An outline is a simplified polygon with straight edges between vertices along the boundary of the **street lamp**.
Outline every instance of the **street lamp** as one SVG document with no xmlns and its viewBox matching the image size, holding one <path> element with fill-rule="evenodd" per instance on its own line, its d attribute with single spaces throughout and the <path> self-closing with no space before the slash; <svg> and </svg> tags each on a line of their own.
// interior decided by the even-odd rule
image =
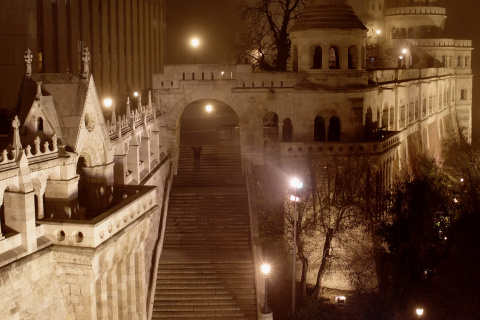
<svg viewBox="0 0 480 320">
<path fill-rule="evenodd" d="M 422 319 L 421 318 L 424 312 L 423 308 L 416 308 L 416 312 L 418 319 Z"/>
<path fill-rule="evenodd" d="M 191 45 L 193 46 L 194 50 L 194 64 L 196 64 L 196 48 L 197 48 L 199 44 L 199 40 L 197 38 L 193 38 L 191 41 Z"/>
<path fill-rule="evenodd" d="M 293 237 L 293 241 L 292 276 L 292 312 L 295 312 L 295 304 L 296 282 L 296 239 L 297 217 L 297 203 L 301 199 L 297 195 L 297 190 L 303 187 L 303 183 L 297 178 L 290 179 L 290 186 L 294 188 L 295 192 L 290 198 L 294 203 L 294 224 L 293 228 L 294 230 Z"/>
<path fill-rule="evenodd" d="M 379 46 L 379 37 L 381 33 L 381 30 L 379 29 L 376 30 L 377 38 L 377 46 Z"/>
<path fill-rule="evenodd" d="M 262 315 L 262 319 L 264 319 L 269 318 L 265 315 L 271 315 L 272 312 L 268 305 L 267 290 L 268 277 L 270 270 L 270 265 L 268 264 L 263 264 L 261 267 L 262 273 L 264 274 L 265 284 L 265 290 L 264 305 L 261 310 Z"/>
</svg>

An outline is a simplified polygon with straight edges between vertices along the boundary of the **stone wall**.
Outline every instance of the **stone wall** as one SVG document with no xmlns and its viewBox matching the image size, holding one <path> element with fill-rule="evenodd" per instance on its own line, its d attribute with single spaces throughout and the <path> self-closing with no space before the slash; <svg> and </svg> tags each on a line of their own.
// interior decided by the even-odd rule
<svg viewBox="0 0 480 320">
<path fill-rule="evenodd" d="M 21 320 L 64 320 L 75 319 L 73 312 L 73 308 L 65 298 L 68 292 L 66 287 L 61 280 L 61 272 L 56 266 L 55 258 L 51 246 L 46 248 L 0 268 L 0 306 L 1 314 L 0 318 L 4 319 Z"/>
</svg>

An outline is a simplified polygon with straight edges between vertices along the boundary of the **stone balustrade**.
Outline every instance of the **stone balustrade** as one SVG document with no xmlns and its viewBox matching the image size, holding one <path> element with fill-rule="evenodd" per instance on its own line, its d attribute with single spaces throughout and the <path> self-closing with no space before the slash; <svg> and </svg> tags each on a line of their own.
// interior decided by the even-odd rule
<svg viewBox="0 0 480 320">
<path fill-rule="evenodd" d="M 153 87 L 160 89 L 178 89 L 192 86 L 197 87 L 203 83 L 208 85 L 213 81 L 222 81 L 231 86 L 237 88 L 272 88 L 291 87 L 295 85 L 297 75 L 292 73 L 282 72 L 277 73 L 269 72 L 254 72 L 250 65 L 172 65 L 165 66 L 164 73 L 153 75 Z"/>
<path fill-rule="evenodd" d="M 441 7 L 399 7 L 395 8 L 385 9 L 385 16 L 402 15 L 446 15 L 446 9 Z"/>
<path fill-rule="evenodd" d="M 379 154 L 396 145 L 400 142 L 399 134 L 393 133 L 381 141 L 369 142 L 312 142 L 308 143 L 300 142 L 280 143 L 281 155 L 289 156 L 316 155 L 324 154 L 331 155 L 342 155 L 346 156 L 351 155 L 364 155 Z"/>
<path fill-rule="evenodd" d="M 439 76 L 445 76 L 449 75 L 454 74 L 454 69 L 445 67 L 443 68 L 433 68 L 411 69 L 396 69 L 374 70 L 368 72 L 369 79 L 375 82 L 380 83 L 414 80 L 420 79 L 424 79 Z"/>
<path fill-rule="evenodd" d="M 125 190 L 125 196 L 124 200 L 101 214 L 90 221 L 74 220 L 45 220 L 39 221 L 44 227 L 45 236 L 51 240 L 53 244 L 67 246 L 95 248 L 122 230 L 126 228 L 134 221 L 148 211 L 157 207 L 157 190 L 155 186 L 122 186 L 121 188 Z"/>
</svg>

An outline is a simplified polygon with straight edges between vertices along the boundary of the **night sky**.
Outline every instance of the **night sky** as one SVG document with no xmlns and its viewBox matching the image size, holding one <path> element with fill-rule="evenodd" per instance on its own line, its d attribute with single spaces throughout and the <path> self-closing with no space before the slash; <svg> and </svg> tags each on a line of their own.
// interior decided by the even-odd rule
<svg viewBox="0 0 480 320">
<path fill-rule="evenodd" d="M 197 49 L 196 59 L 198 64 L 225 64 L 231 61 L 231 50 L 234 44 L 240 23 L 240 17 L 238 7 L 240 0 L 167 0 L 168 19 L 172 22 L 174 27 L 168 30 L 174 40 L 172 52 L 167 58 L 167 64 L 178 64 L 193 63 L 194 55 L 189 41 L 194 35 L 200 39 L 201 44 Z M 478 51 L 480 47 L 480 19 L 477 14 L 480 7 L 480 0 L 445 0 L 448 18 L 446 27 L 447 37 L 458 39 L 466 39 L 473 40 L 474 50 L 473 60 L 474 86 L 474 138 L 480 138 L 480 111 L 475 111 L 477 102 L 480 98 L 480 55 Z M 349 0 L 356 10 L 361 8 L 364 0 Z"/>
</svg>

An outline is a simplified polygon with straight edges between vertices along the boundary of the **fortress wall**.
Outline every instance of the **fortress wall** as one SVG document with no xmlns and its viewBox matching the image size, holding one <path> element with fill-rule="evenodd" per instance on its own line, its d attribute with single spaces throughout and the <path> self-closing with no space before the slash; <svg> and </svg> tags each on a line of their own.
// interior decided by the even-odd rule
<svg viewBox="0 0 480 320">
<path fill-rule="evenodd" d="M 46 248 L 0 268 L 0 307 L 2 319 L 34 320 L 64 320 L 75 319 L 73 313 L 73 309 L 65 298 L 67 288 L 61 281 L 52 250 L 52 246 Z"/>
</svg>

